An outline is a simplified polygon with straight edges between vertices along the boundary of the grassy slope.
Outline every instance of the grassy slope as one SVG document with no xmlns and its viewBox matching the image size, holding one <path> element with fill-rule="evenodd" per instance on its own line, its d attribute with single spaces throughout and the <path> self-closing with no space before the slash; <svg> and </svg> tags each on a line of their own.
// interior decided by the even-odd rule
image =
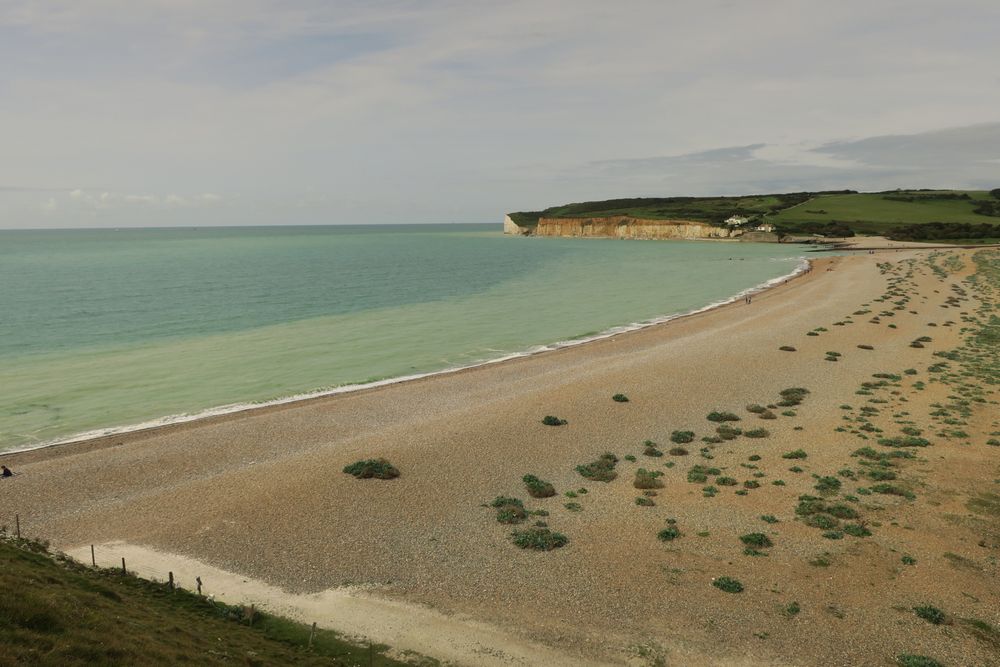
<svg viewBox="0 0 1000 667">
<path fill-rule="evenodd" d="M 970 196 L 972 200 L 953 200 L 906 202 L 886 200 L 883 194 L 873 193 L 830 195 L 820 195 L 804 203 L 785 210 L 770 218 L 775 224 L 792 227 L 801 222 L 826 222 L 839 221 L 846 222 L 857 233 L 881 234 L 887 230 L 900 225 L 932 222 L 957 222 L 977 224 L 988 223 L 995 224 L 1000 223 L 1000 219 L 973 213 L 976 200 L 989 199 L 989 193 L 982 191 L 953 191 L 960 194 L 964 192 Z"/>
<path fill-rule="evenodd" d="M 585 202 L 552 207 L 538 212 L 523 212 L 510 214 L 514 221 L 523 225 L 536 224 L 539 217 L 564 218 L 625 216 L 647 219 L 684 219 L 720 223 L 733 214 L 757 215 L 779 210 L 805 200 L 809 195 L 805 193 L 790 193 L 777 195 L 756 195 L 741 197 L 694 197 L 638 198 Z"/>
<path fill-rule="evenodd" d="M 699 198 L 691 197 L 623 199 L 580 203 L 551 207 L 543 211 L 511 213 L 512 220 L 523 225 L 536 225 L 538 217 L 571 218 L 621 215 L 650 219 L 688 219 L 719 223 L 734 213 L 749 215 L 766 215 L 767 220 L 792 231 L 804 223 L 846 222 L 856 233 L 881 234 L 894 227 L 908 224 L 932 222 L 952 222 L 1000 224 L 1000 219 L 973 213 L 976 200 L 991 199 L 986 191 L 937 191 L 969 194 L 970 200 L 936 200 L 909 202 L 886 200 L 883 196 L 904 195 L 911 191 L 887 193 L 800 193 L 738 197 L 719 197 Z M 930 194 L 926 191 L 915 194 Z"/>
<path fill-rule="evenodd" d="M 173 664 L 312 665 L 340 666 L 369 664 L 369 648 L 347 643 L 329 631 L 319 630 L 311 651 L 306 648 L 309 629 L 301 624 L 259 613 L 249 628 L 241 609 L 206 600 L 194 594 L 122 574 L 116 570 L 94 570 L 47 553 L 36 543 L 0 540 L 0 637 L 4 638 L 0 665 L 22 664 L 64 666 L 100 664 L 157 665 Z M 382 666 L 405 664 L 386 658 L 376 646 L 372 664 Z"/>
</svg>

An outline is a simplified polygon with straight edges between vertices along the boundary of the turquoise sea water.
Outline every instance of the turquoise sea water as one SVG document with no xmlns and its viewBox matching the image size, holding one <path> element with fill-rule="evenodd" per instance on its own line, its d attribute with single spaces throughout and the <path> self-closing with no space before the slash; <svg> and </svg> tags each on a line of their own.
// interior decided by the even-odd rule
<svg viewBox="0 0 1000 667">
<path fill-rule="evenodd" d="M 95 430 L 126 426 L 232 404 L 266 401 L 332 387 L 460 367 L 705 306 L 795 270 L 801 249 L 780 245 L 677 241 L 654 242 L 505 237 L 495 225 L 366 226 L 38 231 L 0 231 L 0 450 L 21 448 Z"/>
</svg>

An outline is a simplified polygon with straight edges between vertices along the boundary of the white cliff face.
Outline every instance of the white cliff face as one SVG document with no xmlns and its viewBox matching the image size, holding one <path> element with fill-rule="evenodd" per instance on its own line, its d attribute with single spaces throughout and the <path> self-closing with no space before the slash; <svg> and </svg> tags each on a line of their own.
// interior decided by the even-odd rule
<svg viewBox="0 0 1000 667">
<path fill-rule="evenodd" d="M 506 215 L 504 221 L 504 234 L 521 235 L 531 235 L 531 228 L 518 226 L 511 218 L 509 215 Z"/>
<path fill-rule="evenodd" d="M 593 218 L 579 218 L 565 219 L 541 218 L 535 228 L 517 226 L 507 215 L 504 224 L 504 232 L 510 234 L 567 237 L 590 237 L 632 239 L 685 239 L 730 238 L 740 235 L 739 230 L 732 230 L 696 221 L 682 220 L 652 220 L 632 218 L 624 216 Z"/>
</svg>

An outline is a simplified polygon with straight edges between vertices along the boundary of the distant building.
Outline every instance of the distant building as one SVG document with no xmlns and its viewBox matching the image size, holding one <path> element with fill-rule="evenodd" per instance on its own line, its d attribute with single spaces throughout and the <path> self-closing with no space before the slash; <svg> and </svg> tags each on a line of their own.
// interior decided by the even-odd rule
<svg viewBox="0 0 1000 667">
<path fill-rule="evenodd" d="M 756 231 L 767 232 L 774 232 L 775 226 L 769 223 L 765 223 L 755 227 Z"/>
<path fill-rule="evenodd" d="M 742 216 L 734 215 L 724 221 L 729 226 L 741 226 L 749 222 L 749 218 Z"/>
</svg>

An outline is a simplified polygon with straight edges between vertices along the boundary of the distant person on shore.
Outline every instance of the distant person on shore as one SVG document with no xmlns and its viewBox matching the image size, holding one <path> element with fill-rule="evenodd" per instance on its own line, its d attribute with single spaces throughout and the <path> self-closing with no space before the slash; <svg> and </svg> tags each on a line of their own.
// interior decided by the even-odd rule
<svg viewBox="0 0 1000 667">
<path fill-rule="evenodd" d="M 5 465 L 0 465 L 0 477 L 4 478 L 8 478 L 13 476 L 13 472 Z"/>
</svg>

